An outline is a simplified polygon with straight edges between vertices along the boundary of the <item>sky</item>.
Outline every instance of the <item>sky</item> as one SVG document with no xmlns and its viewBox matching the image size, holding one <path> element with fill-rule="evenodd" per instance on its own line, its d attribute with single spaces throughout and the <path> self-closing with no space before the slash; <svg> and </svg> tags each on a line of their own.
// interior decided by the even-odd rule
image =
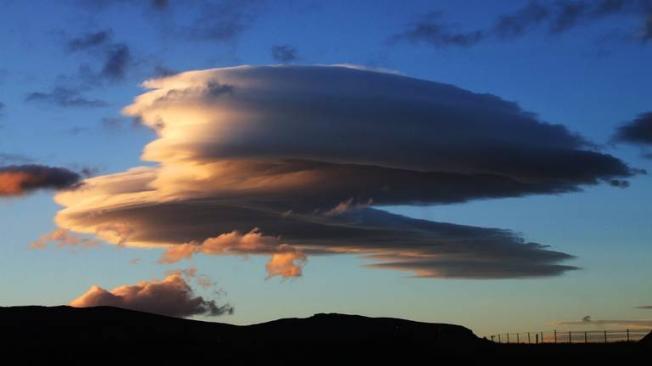
<svg viewBox="0 0 652 366">
<path fill-rule="evenodd" d="M 652 2 L 644 0 L 548 1 L 300 1 L 90 0 L 34 1 L 0 0 L 0 305 L 112 305 L 210 321 L 246 324 L 329 311 L 461 324 L 480 334 L 554 329 L 652 327 L 652 268 L 652 207 L 652 108 L 650 101 L 652 46 Z"/>
</svg>

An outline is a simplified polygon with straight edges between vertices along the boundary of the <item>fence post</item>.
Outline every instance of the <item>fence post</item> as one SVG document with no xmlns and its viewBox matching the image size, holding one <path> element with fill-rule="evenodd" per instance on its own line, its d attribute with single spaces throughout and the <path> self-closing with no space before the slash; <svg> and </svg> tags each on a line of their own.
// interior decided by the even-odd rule
<svg viewBox="0 0 652 366">
<path fill-rule="evenodd" d="M 572 343 L 572 331 L 570 331 L 568 332 L 568 336 L 569 340 L 568 343 Z"/>
<path fill-rule="evenodd" d="M 630 332 L 628 328 L 626 331 L 626 339 L 628 343 L 630 340 Z"/>
<path fill-rule="evenodd" d="M 528 344 L 531 344 L 531 339 L 530 332 L 528 332 Z"/>
<path fill-rule="evenodd" d="M 501 343 L 502 343 L 501 339 L 501 335 L 499 333 L 498 336 L 498 342 Z"/>
<path fill-rule="evenodd" d="M 557 341 L 557 331 L 555 328 L 554 333 L 554 342 L 556 345 Z"/>
<path fill-rule="evenodd" d="M 516 333 L 516 338 L 517 336 L 516 343 L 519 344 L 520 344 L 520 334 L 518 333 Z"/>
<path fill-rule="evenodd" d="M 585 343 L 588 343 L 588 334 L 586 330 L 584 333 Z"/>
<path fill-rule="evenodd" d="M 510 343 L 510 335 L 511 334 L 507 333 L 506 334 L 507 343 Z"/>
<path fill-rule="evenodd" d="M 544 335 L 543 331 L 540 332 L 541 336 L 541 343 L 545 343 L 544 339 Z"/>
<path fill-rule="evenodd" d="M 604 343 L 607 343 L 607 332 L 605 329 L 604 334 Z"/>
</svg>

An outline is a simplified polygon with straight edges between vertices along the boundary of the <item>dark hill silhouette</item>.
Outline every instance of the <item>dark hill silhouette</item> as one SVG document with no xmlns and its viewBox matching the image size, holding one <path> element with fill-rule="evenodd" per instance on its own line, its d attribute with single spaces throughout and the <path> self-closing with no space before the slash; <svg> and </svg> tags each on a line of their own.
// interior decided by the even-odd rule
<svg viewBox="0 0 652 366">
<path fill-rule="evenodd" d="M 190 360 L 211 360 L 229 363 L 261 361 L 274 364 L 293 363 L 315 356 L 320 360 L 411 359 L 413 354 L 430 354 L 436 352 L 442 357 L 470 357 L 484 342 L 466 328 L 456 325 L 423 323 L 391 318 L 370 318 L 354 315 L 320 314 L 304 319 L 284 319 L 247 326 L 240 326 L 175 318 L 110 307 L 74 308 L 65 306 L 51 307 L 28 306 L 0 308 L 0 330 L 3 335 L 3 348 L 22 355 L 32 362 L 56 359 L 72 362 L 90 361 L 111 363 L 121 360 L 127 355 L 132 359 L 167 362 L 186 362 Z"/>
<path fill-rule="evenodd" d="M 424 323 L 392 318 L 371 318 L 355 315 L 319 314 L 303 319 L 282 319 L 254 325 L 244 326 L 181 319 L 109 307 L 84 308 L 27 306 L 0 308 L 1 350 L 5 359 L 9 357 L 16 358 L 15 364 L 38 364 L 51 363 L 111 365 L 119 364 L 178 365 L 206 361 L 227 365 L 235 364 L 252 365 L 347 363 L 446 364 L 524 364 L 548 364 L 552 360 L 570 360 L 579 361 L 612 359 L 620 361 L 648 356 L 651 349 L 640 344 L 564 345 L 500 345 L 478 338 L 468 329 L 457 325 Z"/>
<path fill-rule="evenodd" d="M 650 333 L 646 335 L 643 339 L 640 340 L 640 343 L 648 347 L 652 347 L 652 330 Z"/>
</svg>

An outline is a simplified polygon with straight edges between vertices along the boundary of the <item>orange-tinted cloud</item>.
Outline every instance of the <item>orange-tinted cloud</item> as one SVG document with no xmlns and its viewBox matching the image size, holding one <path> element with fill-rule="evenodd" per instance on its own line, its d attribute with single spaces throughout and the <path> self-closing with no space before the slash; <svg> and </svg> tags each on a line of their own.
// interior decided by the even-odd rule
<svg viewBox="0 0 652 366">
<path fill-rule="evenodd" d="M 278 238 L 265 236 L 256 228 L 245 234 L 235 231 L 204 240 L 202 243 L 189 243 L 172 246 L 165 251 L 160 260 L 161 263 L 174 263 L 183 259 L 189 258 L 198 253 L 213 255 L 224 255 L 228 254 L 237 255 L 259 254 L 270 253 L 271 257 L 266 267 L 269 277 L 279 276 L 286 277 L 299 277 L 302 273 L 302 268 L 306 261 L 306 255 L 290 245 L 281 243 Z"/>
<path fill-rule="evenodd" d="M 85 238 L 73 233 L 66 229 L 58 228 L 49 233 L 42 235 L 35 241 L 30 244 L 30 247 L 34 249 L 42 249 L 47 247 L 51 243 L 56 243 L 57 247 L 61 248 L 66 247 L 80 247 L 87 248 L 96 246 L 100 244 L 99 240 L 91 238 Z"/>
<path fill-rule="evenodd" d="M 237 231 L 223 234 L 215 237 L 209 238 L 200 243 L 188 243 L 175 246 L 168 248 L 162 257 L 160 262 L 167 263 L 173 263 L 185 258 L 190 258 L 193 254 L 200 253 L 216 255 L 221 254 L 239 254 L 256 253 L 273 252 L 280 244 L 277 238 L 264 236 L 258 229 L 254 229 L 244 235 Z"/>
<path fill-rule="evenodd" d="M 279 276 L 287 278 L 292 277 L 298 277 L 302 275 L 302 270 L 307 260 L 305 254 L 291 247 L 284 245 L 278 252 L 273 254 L 265 266 L 269 277 Z"/>
<path fill-rule="evenodd" d="M 119 286 L 109 291 L 94 284 L 87 292 L 70 302 L 70 306 L 79 307 L 110 306 L 177 317 L 186 317 L 196 315 L 202 315 L 215 316 L 232 313 L 234 308 L 227 304 L 219 305 L 213 300 L 207 300 L 200 296 L 196 296 L 189 284 L 185 281 L 181 272 L 170 273 L 164 280 L 141 281 L 136 284 Z"/>
<path fill-rule="evenodd" d="M 39 165 L 14 165 L 10 166 L 0 167 L 0 197 L 7 196 L 19 196 L 38 189 L 60 189 L 69 188 L 77 184 L 81 178 L 79 174 L 73 172 L 66 169 Z"/>
</svg>

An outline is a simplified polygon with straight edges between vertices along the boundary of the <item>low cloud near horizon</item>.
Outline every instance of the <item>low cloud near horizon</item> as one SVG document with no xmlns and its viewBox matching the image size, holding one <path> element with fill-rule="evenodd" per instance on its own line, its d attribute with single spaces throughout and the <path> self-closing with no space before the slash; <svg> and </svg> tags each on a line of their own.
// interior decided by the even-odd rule
<svg viewBox="0 0 652 366">
<path fill-rule="evenodd" d="M 504 229 L 469 226 L 412 219 L 382 210 L 389 205 L 438 205 L 482 199 L 577 192 L 585 186 L 603 183 L 626 188 L 628 178 L 638 173 L 616 158 L 596 150 L 595 145 L 561 125 L 546 123 L 513 103 L 490 94 L 478 94 L 450 85 L 355 67 L 333 66 L 247 66 L 186 72 L 147 81 L 144 85 L 148 90 L 123 111 L 157 132 L 157 138 L 145 147 L 142 158 L 158 165 L 137 167 L 123 172 L 86 179 L 82 189 L 57 194 L 55 199 L 62 207 L 55 220 L 62 229 L 97 235 L 107 241 L 133 247 L 163 248 L 165 252 L 161 262 L 175 262 L 199 254 L 224 255 L 268 255 L 267 276 L 299 277 L 309 255 L 354 254 L 368 259 L 371 267 L 395 269 L 421 277 L 446 278 L 521 278 L 559 275 L 577 268 L 563 263 L 574 257 L 539 243 L 526 241 L 520 234 Z"/>
<path fill-rule="evenodd" d="M 589 327 L 603 329 L 609 327 L 614 327 L 638 329 L 652 329 L 652 320 L 642 319 L 635 320 L 617 319 L 606 319 L 594 320 L 589 316 L 585 316 L 582 320 L 576 321 L 568 321 L 556 322 L 557 325 L 573 327 Z"/>
<path fill-rule="evenodd" d="M 178 271 L 169 273 L 164 280 L 141 281 L 136 284 L 119 286 L 111 290 L 106 290 L 96 285 L 92 286 L 88 291 L 70 302 L 71 307 L 80 307 L 110 306 L 176 317 L 187 317 L 197 315 L 216 316 L 233 313 L 233 308 L 229 304 L 218 305 L 215 300 L 208 300 L 196 295 L 191 287 L 184 279 L 184 275 L 194 277 L 194 270 L 192 271 Z"/>
</svg>

